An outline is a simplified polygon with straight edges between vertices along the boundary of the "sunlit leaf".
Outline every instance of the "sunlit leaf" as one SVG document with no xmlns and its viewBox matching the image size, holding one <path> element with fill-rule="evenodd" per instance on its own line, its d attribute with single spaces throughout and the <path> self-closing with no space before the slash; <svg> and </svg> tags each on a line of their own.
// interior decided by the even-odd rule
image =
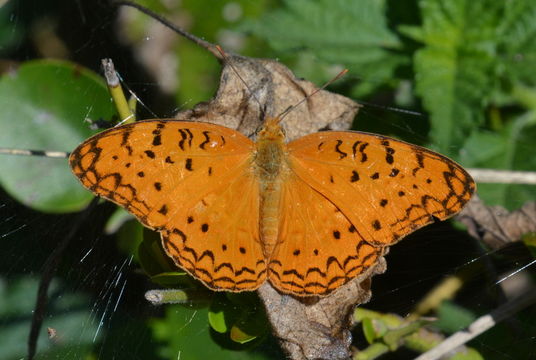
<svg viewBox="0 0 536 360">
<path fill-rule="evenodd" d="M 87 120 L 111 119 L 114 112 L 105 84 L 96 74 L 73 63 L 48 60 L 40 60 L 25 63 L 16 70 L 3 76 L 0 81 L 0 147 L 9 148 L 57 151 L 69 152 L 81 142 L 92 134 Z M 66 212 L 80 210 L 92 199 L 92 194 L 82 188 L 71 172 L 66 159 L 2 155 L 0 163 L 0 183 L 11 196 L 28 206 L 46 212 Z"/>
</svg>

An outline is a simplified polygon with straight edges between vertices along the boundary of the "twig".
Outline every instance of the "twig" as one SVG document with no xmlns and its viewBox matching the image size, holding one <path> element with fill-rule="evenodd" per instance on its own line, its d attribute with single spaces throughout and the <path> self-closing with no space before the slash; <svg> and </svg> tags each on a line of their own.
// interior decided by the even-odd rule
<svg viewBox="0 0 536 360">
<path fill-rule="evenodd" d="M 61 259 L 63 258 L 63 254 L 66 249 L 83 223 L 88 213 L 92 211 L 100 199 L 95 197 L 85 209 L 77 217 L 70 230 L 50 255 L 44 265 L 42 274 L 39 285 L 36 302 L 33 314 L 30 332 L 28 340 L 28 360 L 32 360 L 35 356 L 38 337 L 42 324 L 48 300 L 47 292 L 51 281 L 54 276 Z"/>
<path fill-rule="evenodd" d="M 52 158 L 69 158 L 69 152 L 54 151 L 34 150 L 20 149 L 4 148 L 0 148 L 0 154 L 12 155 L 33 156 L 40 156 Z"/>
<path fill-rule="evenodd" d="M 438 359 L 486 331 L 501 321 L 509 317 L 528 306 L 536 302 L 536 288 L 504 304 L 490 313 L 479 318 L 472 323 L 466 330 L 460 331 L 452 335 L 440 344 L 431 350 L 419 356 L 414 360 L 433 360 Z"/>
<path fill-rule="evenodd" d="M 131 1 L 121 1 L 113 1 L 113 5 L 114 4 L 118 6 L 127 6 L 132 7 L 156 20 L 162 24 L 175 32 L 207 50 L 213 54 L 218 60 L 223 60 L 221 55 L 213 44 L 195 36 L 195 35 L 189 33 L 180 27 L 172 23 L 168 20 L 162 16 L 156 13 L 141 5 Z"/>
<path fill-rule="evenodd" d="M 112 60 L 108 58 L 100 60 L 103 68 L 106 81 L 109 91 L 111 95 L 117 111 L 121 120 L 119 124 L 131 123 L 135 121 L 135 115 L 131 109 L 129 104 L 125 97 L 124 93 L 122 89 Z"/>
<path fill-rule="evenodd" d="M 167 304 L 182 304 L 191 303 L 200 304 L 204 303 L 209 304 L 213 294 L 207 290 L 201 289 L 153 289 L 155 290 L 150 290 L 145 293 L 145 298 L 153 305 L 157 306 Z"/>
<path fill-rule="evenodd" d="M 482 169 L 470 168 L 466 169 L 474 179 L 476 182 L 487 183 L 521 184 L 525 184 L 536 185 L 536 172 L 524 171 L 499 170 L 493 169 Z"/>
</svg>

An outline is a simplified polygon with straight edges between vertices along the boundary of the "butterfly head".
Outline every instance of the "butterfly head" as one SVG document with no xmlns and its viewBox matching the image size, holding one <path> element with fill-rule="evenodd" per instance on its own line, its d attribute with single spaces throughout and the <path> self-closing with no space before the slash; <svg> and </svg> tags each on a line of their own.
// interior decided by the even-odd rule
<svg viewBox="0 0 536 360">
<path fill-rule="evenodd" d="M 267 117 L 262 127 L 257 134 L 257 142 L 264 142 L 262 141 L 271 142 L 284 142 L 285 136 L 285 132 L 280 123 L 281 119 L 278 117 Z"/>
</svg>

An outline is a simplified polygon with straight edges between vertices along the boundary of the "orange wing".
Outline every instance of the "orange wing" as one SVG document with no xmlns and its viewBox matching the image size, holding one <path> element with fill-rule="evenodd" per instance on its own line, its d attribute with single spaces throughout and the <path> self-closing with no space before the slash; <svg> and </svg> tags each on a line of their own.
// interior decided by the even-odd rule
<svg viewBox="0 0 536 360">
<path fill-rule="evenodd" d="M 438 219 L 443 220 L 459 212 L 469 200 L 475 189 L 474 181 L 463 168 L 448 158 L 424 148 L 383 136 L 359 132 L 320 132 L 303 137 L 288 144 L 289 164 L 293 172 L 312 188 L 331 201 L 346 216 L 362 238 L 374 246 L 387 246 L 395 243 L 411 232 Z"/>
<path fill-rule="evenodd" d="M 333 203 L 293 173 L 283 182 L 280 215 L 279 240 L 269 261 L 268 269 L 270 282 L 280 291 L 301 296 L 312 295 L 325 295 L 359 275 L 376 262 L 383 250 L 367 243 L 345 215 Z"/>
<path fill-rule="evenodd" d="M 137 217 L 144 225 L 161 232 L 164 249 L 177 265 L 215 290 L 252 290 L 261 285 L 266 276 L 266 266 L 258 239 L 259 207 L 258 182 L 251 172 L 251 161 L 254 145 L 248 138 L 236 131 L 214 124 L 176 121 L 148 120 L 122 126 L 102 132 L 82 143 L 69 157 L 72 170 L 84 186 L 96 194 L 112 201 L 123 207 Z"/>
</svg>

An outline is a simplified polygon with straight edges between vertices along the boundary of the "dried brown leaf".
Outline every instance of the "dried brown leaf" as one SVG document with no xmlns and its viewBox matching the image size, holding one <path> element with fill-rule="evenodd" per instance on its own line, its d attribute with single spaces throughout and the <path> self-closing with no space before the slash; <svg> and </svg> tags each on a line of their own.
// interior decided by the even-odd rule
<svg viewBox="0 0 536 360">
<path fill-rule="evenodd" d="M 475 195 L 457 218 L 467 226 L 470 235 L 480 240 L 492 249 L 498 249 L 512 242 L 520 240 L 521 236 L 529 232 L 536 232 L 536 202 L 528 202 L 518 210 L 511 212 L 500 206 L 486 206 L 479 197 Z"/>
</svg>

